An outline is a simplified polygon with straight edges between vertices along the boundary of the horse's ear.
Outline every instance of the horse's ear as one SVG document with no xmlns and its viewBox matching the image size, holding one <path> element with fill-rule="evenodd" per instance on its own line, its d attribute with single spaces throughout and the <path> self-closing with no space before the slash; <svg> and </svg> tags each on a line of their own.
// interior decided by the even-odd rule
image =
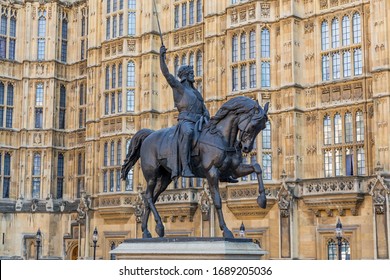
<svg viewBox="0 0 390 280">
<path fill-rule="evenodd" d="M 264 113 L 267 114 L 269 107 L 269 102 L 267 102 L 264 107 Z"/>
</svg>

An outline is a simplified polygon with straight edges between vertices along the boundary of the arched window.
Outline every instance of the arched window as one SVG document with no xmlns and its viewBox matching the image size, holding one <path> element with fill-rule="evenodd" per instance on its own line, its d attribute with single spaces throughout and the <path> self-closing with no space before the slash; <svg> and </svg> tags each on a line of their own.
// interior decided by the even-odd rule
<svg viewBox="0 0 390 280">
<path fill-rule="evenodd" d="M 61 199 L 63 197 L 64 183 L 64 156 L 63 154 L 59 154 L 58 156 L 57 169 L 57 199 Z"/>
<path fill-rule="evenodd" d="M 133 6 L 135 6 L 131 9 L 133 10 L 129 10 L 128 15 L 128 35 L 134 36 L 136 33 L 136 16 L 135 5 L 135 1 L 129 1 L 129 8 L 131 4 Z"/>
<path fill-rule="evenodd" d="M 340 41 L 339 26 L 339 20 L 336 18 L 335 17 L 332 21 L 332 48 L 338 48 L 339 46 Z"/>
<path fill-rule="evenodd" d="M 203 62 L 202 55 L 201 51 L 198 51 L 196 55 L 196 76 L 202 76 L 203 72 Z"/>
<path fill-rule="evenodd" d="M 236 35 L 235 34 L 232 38 L 232 62 L 234 62 L 238 61 L 238 36 Z"/>
<path fill-rule="evenodd" d="M 321 49 L 323 50 L 327 50 L 329 47 L 329 28 L 328 23 L 327 21 L 323 21 L 321 25 Z"/>
<path fill-rule="evenodd" d="M 270 33 L 268 29 L 267 28 L 263 28 L 261 32 L 261 57 L 264 58 L 270 58 Z"/>
<path fill-rule="evenodd" d="M 5 59 L 6 57 L 6 45 L 7 37 L 6 39 L 7 33 L 7 23 L 8 19 L 6 15 L 4 14 L 3 14 L 0 19 L 0 59 Z"/>
<path fill-rule="evenodd" d="M 249 54 L 249 58 L 251 59 L 255 59 L 256 55 L 256 32 L 252 30 L 250 33 L 249 38 L 249 50 L 250 48 Z"/>
<path fill-rule="evenodd" d="M 9 47 L 9 51 L 8 55 L 10 60 L 15 60 L 15 56 L 16 40 L 16 19 L 13 15 L 10 20 L 10 30 Z M 1 53 L 0 56 L 1 58 Z"/>
<path fill-rule="evenodd" d="M 364 124 L 363 113 L 362 111 L 358 111 L 356 114 L 356 141 L 359 142 L 364 141 Z"/>
<path fill-rule="evenodd" d="M 61 49 L 61 60 L 62 62 L 66 62 L 67 60 L 67 49 L 68 31 L 68 23 L 67 19 L 64 18 L 62 21 L 62 32 Z"/>
<path fill-rule="evenodd" d="M 256 64 L 254 63 L 250 63 L 250 67 L 249 65 L 250 71 L 250 88 L 255 88 L 257 85 L 257 73 Z"/>
<path fill-rule="evenodd" d="M 129 112 L 134 112 L 135 108 L 135 65 L 133 61 L 129 61 L 127 65 L 127 83 L 126 102 L 126 110 Z"/>
<path fill-rule="evenodd" d="M 325 145 L 330 145 L 331 143 L 332 134 L 331 133 L 331 119 L 329 115 L 327 115 L 324 117 L 323 124 L 324 142 Z"/>
<path fill-rule="evenodd" d="M 103 174 L 103 192 L 107 192 L 108 190 L 108 177 L 107 173 L 108 175 L 107 171 L 104 171 Z"/>
<path fill-rule="evenodd" d="M 202 0 L 197 0 L 197 22 L 201 22 L 203 17 L 202 12 Z"/>
<path fill-rule="evenodd" d="M 38 40 L 37 55 L 37 59 L 40 60 L 44 60 L 45 58 L 45 49 L 46 29 L 46 11 L 39 11 L 38 28 L 38 37 L 37 42 Z"/>
<path fill-rule="evenodd" d="M 238 89 L 238 68 L 239 67 L 235 66 L 233 67 L 232 68 L 232 91 L 237 91 Z"/>
<path fill-rule="evenodd" d="M 353 140 L 353 129 L 352 118 L 352 114 L 349 112 L 347 112 L 344 117 L 345 127 L 345 142 L 347 143 L 351 143 Z"/>
<path fill-rule="evenodd" d="M 340 144 L 342 141 L 342 124 L 341 115 L 338 113 L 337 113 L 334 118 L 334 143 L 336 144 Z"/>
<path fill-rule="evenodd" d="M 133 90 L 127 90 L 127 111 L 130 112 L 134 112 L 135 108 L 135 91 Z"/>
<path fill-rule="evenodd" d="M 353 16 L 352 21 L 353 27 L 352 25 L 353 31 L 353 42 L 354 44 L 361 43 L 361 22 L 360 15 L 359 13 L 355 13 Z"/>
<path fill-rule="evenodd" d="M 246 60 L 246 53 L 247 45 L 246 47 L 247 43 L 246 34 L 244 33 L 241 34 L 240 43 L 240 59 L 242 60 Z"/>
<path fill-rule="evenodd" d="M 328 260 L 338 260 L 338 242 L 333 239 L 330 239 L 327 243 Z M 351 259 L 350 254 L 350 246 L 349 242 L 345 239 L 344 238 L 341 242 L 341 259 L 344 260 L 349 260 Z"/>
<path fill-rule="evenodd" d="M 126 189 L 124 190 L 128 191 L 132 191 L 133 189 L 133 169 L 134 168 L 130 169 L 126 179 Z"/>
<path fill-rule="evenodd" d="M 35 106 L 35 128 L 42 128 L 43 126 L 43 96 L 44 90 L 43 83 L 38 83 L 36 87 Z"/>
<path fill-rule="evenodd" d="M 348 16 L 344 16 L 342 19 L 342 44 L 343 46 L 347 46 L 351 44 L 350 37 L 350 21 Z"/>
<path fill-rule="evenodd" d="M 243 90 L 247 88 L 247 69 L 246 65 L 241 65 L 240 68 L 241 84 L 241 90 Z"/>
</svg>

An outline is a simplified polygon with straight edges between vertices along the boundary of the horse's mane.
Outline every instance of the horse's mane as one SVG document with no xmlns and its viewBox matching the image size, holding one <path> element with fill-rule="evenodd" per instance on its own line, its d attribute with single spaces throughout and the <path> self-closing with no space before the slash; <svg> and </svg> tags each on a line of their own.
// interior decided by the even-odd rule
<svg viewBox="0 0 390 280">
<path fill-rule="evenodd" d="M 249 113 L 251 111 L 255 108 L 258 108 L 260 111 L 260 108 L 257 102 L 247 97 L 243 96 L 239 96 L 229 100 L 221 106 L 221 107 L 217 112 L 210 120 L 208 124 L 207 124 L 205 128 L 209 129 L 210 133 L 214 134 L 217 133 L 216 126 L 217 128 L 218 123 L 228 115 L 232 113 L 236 115 L 245 113 Z"/>
</svg>

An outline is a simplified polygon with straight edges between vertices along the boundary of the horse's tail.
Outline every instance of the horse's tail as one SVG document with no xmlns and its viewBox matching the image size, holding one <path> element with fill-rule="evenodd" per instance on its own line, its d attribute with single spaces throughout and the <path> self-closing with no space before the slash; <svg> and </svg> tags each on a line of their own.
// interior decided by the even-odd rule
<svg viewBox="0 0 390 280">
<path fill-rule="evenodd" d="M 138 131 L 131 140 L 130 144 L 129 144 L 127 156 L 121 169 L 121 180 L 125 180 L 130 170 L 135 164 L 140 157 L 140 152 L 141 146 L 145 138 L 146 138 L 155 131 L 148 129 L 143 129 L 139 131 Z"/>
</svg>

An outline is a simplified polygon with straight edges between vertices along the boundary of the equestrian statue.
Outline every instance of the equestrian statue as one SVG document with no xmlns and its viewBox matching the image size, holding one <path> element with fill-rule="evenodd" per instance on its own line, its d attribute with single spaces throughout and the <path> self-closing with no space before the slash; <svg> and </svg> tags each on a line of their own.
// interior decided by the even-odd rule
<svg viewBox="0 0 390 280">
<path fill-rule="evenodd" d="M 148 129 L 142 129 L 136 133 L 129 144 L 127 156 L 122 167 L 121 178 L 125 180 L 129 171 L 141 157 L 141 168 L 147 184 L 145 195 L 145 209 L 142 216 L 142 226 L 143 238 L 151 238 L 152 236 L 147 227 L 150 212 L 153 213 L 156 224 L 156 232 L 160 238 L 164 236 L 164 226 L 155 205 L 159 195 L 165 191 L 170 183 L 180 177 L 190 177 L 207 178 L 211 195 L 218 215 L 219 225 L 225 238 L 233 238 L 233 234 L 226 225 L 222 211 L 222 203 L 219 188 L 219 181 L 237 183 L 237 178 L 245 176 L 255 172 L 257 176 L 259 194 L 257 200 L 258 205 L 262 208 L 266 208 L 266 198 L 261 169 L 259 163 L 249 164 L 242 163 L 242 153 L 248 153 L 252 151 L 255 139 L 259 132 L 265 128 L 268 120 L 267 114 L 269 103 L 265 103 L 264 110 L 255 100 L 242 96 L 232 98 L 223 105 L 211 119 L 200 92 L 194 87 L 194 72 L 192 66 L 181 66 L 178 71 L 179 82 L 169 71 L 164 58 L 167 50 L 163 44 L 160 49 L 160 68 L 165 78 L 172 89 L 175 107 L 179 110 L 178 122 L 176 126 L 155 131 Z"/>
</svg>

